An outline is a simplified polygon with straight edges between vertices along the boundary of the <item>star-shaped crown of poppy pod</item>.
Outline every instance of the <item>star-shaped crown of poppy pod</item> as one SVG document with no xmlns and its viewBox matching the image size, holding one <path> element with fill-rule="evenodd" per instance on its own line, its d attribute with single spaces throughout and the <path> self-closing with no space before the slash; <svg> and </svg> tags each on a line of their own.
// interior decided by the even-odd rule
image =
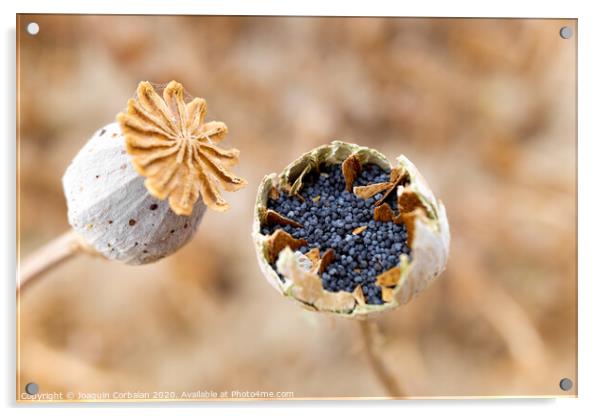
<svg viewBox="0 0 602 416">
<path fill-rule="evenodd" d="M 236 191 L 247 185 L 245 180 L 232 174 L 228 169 L 238 162 L 239 153 L 237 149 L 224 150 L 215 145 L 227 135 L 227 127 L 223 122 L 215 121 L 205 122 L 207 104 L 203 98 L 195 98 L 186 103 L 184 88 L 179 82 L 171 81 L 165 88 L 161 98 L 150 83 L 145 81 L 138 84 L 137 97 L 129 100 L 126 111 L 118 114 L 117 119 L 125 138 L 126 149 L 137 172 L 146 178 L 144 183 L 150 194 L 159 199 L 168 199 L 171 208 L 177 215 L 190 215 L 196 202 L 201 194 L 203 202 L 210 208 L 217 211 L 226 211 L 229 207 L 228 203 L 222 198 L 219 187 L 226 191 Z"/>
</svg>

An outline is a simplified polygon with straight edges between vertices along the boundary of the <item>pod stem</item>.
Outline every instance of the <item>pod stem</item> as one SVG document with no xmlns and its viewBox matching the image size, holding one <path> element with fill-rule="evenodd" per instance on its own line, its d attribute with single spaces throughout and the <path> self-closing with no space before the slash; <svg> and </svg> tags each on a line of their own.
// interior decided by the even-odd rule
<svg viewBox="0 0 602 416">
<path fill-rule="evenodd" d="M 364 349 L 370 365 L 374 373 L 388 393 L 391 398 L 401 398 L 405 396 L 405 394 L 394 377 L 388 370 L 385 364 L 379 355 L 377 354 L 374 337 L 374 328 L 372 323 L 366 320 L 358 320 L 360 331 L 364 344 Z"/>
<path fill-rule="evenodd" d="M 57 237 L 33 253 L 20 263 L 19 272 L 17 280 L 17 293 L 22 291 L 36 281 L 47 272 L 68 259 L 80 253 L 87 251 L 87 249 L 75 232 L 71 230 Z"/>
</svg>

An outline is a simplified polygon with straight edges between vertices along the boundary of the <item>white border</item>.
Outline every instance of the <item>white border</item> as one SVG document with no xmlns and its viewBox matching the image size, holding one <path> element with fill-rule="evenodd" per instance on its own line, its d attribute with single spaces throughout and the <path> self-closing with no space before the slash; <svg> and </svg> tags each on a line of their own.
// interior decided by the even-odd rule
<svg viewBox="0 0 602 416">
<path fill-rule="evenodd" d="M 12 1 L 2 2 L 0 18 L 3 25 L 1 79 L 4 95 L 1 101 L 0 123 L 5 133 L 2 139 L 2 180 L 0 184 L 2 195 L 0 229 L 5 230 L 1 241 L 0 262 L 4 267 L 1 302 L 4 308 L 1 321 L 3 340 L 0 344 L 3 362 L 0 386 L 3 407 L 14 406 L 14 326 L 15 204 L 15 135 L 14 32 L 16 12 L 188 14 L 263 14 L 444 16 L 491 17 L 554 17 L 579 18 L 579 279 L 579 399 L 533 400 L 434 401 L 390 402 L 279 403 L 189 404 L 160 406 L 140 405 L 120 405 L 85 407 L 78 405 L 38 408 L 11 408 L 8 412 L 30 413 L 37 410 L 47 414 L 103 414 L 121 407 L 134 414 L 196 414 L 208 412 L 222 414 L 238 413 L 244 408 L 257 415 L 275 414 L 338 413 L 361 414 L 376 412 L 411 412 L 415 414 L 472 414 L 505 415 L 514 411 L 549 415 L 590 414 L 598 407 L 601 340 L 599 329 L 602 303 L 599 299 L 602 277 L 597 266 L 601 244 L 596 237 L 602 234 L 600 216 L 602 210 L 600 184 L 602 177 L 601 125 L 602 115 L 600 77 L 602 70 L 600 59 L 601 22 L 594 8 L 595 2 L 559 1 L 532 2 L 508 0 L 495 2 L 443 1 L 396 2 L 379 0 L 361 1 L 244 1 L 167 1 L 131 0 L 77 1 L 55 0 L 51 2 L 39 0 L 16 3 Z"/>
</svg>

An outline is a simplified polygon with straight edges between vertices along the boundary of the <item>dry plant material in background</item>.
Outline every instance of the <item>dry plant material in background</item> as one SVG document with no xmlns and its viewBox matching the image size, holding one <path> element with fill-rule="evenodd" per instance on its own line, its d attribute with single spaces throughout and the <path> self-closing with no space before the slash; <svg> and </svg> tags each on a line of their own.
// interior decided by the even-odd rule
<svg viewBox="0 0 602 416">
<path fill-rule="evenodd" d="M 175 252 L 192 237 L 207 207 L 217 211 L 225 211 L 229 206 L 222 197 L 218 186 L 227 191 L 235 191 L 245 186 L 247 181 L 232 174 L 228 169 L 238 162 L 239 151 L 235 149 L 225 150 L 216 145 L 227 133 L 226 124 L 217 121 L 205 122 L 207 107 L 205 100 L 197 97 L 186 103 L 183 85 L 172 80 L 165 88 L 161 98 L 149 82 L 140 82 L 137 91 L 137 98 L 129 100 L 126 112 L 117 115 L 118 123 L 111 123 L 98 130 L 77 154 L 64 174 L 63 185 L 68 207 L 68 218 L 73 230 L 39 255 L 35 255 L 21 267 L 20 285 L 67 257 L 83 250 L 130 264 L 144 264 L 156 261 Z"/>
</svg>

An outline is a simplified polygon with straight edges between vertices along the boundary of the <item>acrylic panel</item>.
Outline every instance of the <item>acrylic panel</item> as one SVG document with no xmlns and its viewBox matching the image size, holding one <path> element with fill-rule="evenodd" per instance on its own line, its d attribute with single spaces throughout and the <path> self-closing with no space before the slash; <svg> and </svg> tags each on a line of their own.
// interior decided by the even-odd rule
<svg viewBox="0 0 602 416">
<path fill-rule="evenodd" d="M 18 168 L 17 401 L 161 401 L 509 397 L 577 396 L 577 143 L 576 120 L 577 19 L 496 19 L 361 17 L 53 15 L 17 15 L 17 164 Z"/>
</svg>

